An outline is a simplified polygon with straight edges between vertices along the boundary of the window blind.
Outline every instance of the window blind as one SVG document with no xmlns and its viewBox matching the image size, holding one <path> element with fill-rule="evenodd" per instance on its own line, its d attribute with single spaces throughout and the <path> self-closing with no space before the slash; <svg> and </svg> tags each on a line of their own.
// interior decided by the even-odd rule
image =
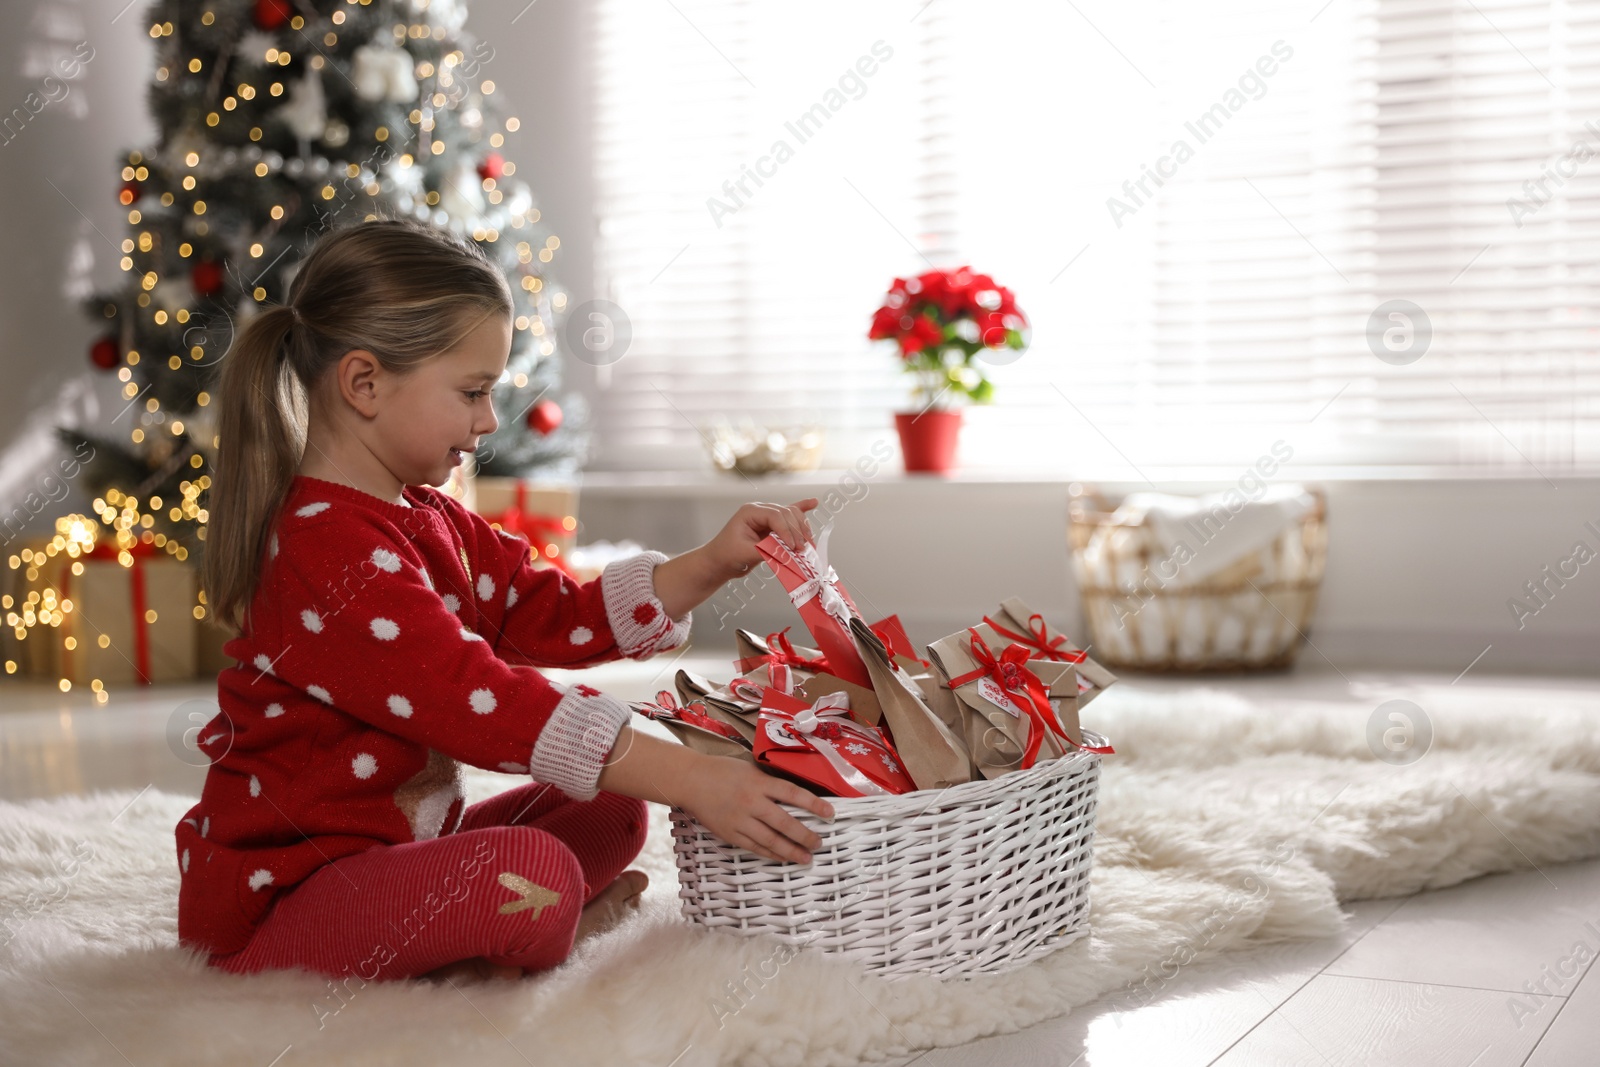
<svg viewBox="0 0 1600 1067">
<path fill-rule="evenodd" d="M 1032 324 L 1032 346 L 1015 362 L 989 368 L 997 402 L 968 409 L 961 454 L 967 467 L 1044 470 L 1084 477 L 1138 476 L 1148 467 L 1247 465 L 1284 440 L 1301 463 L 1505 470 L 1540 478 L 1600 461 L 1600 371 L 1592 287 L 1600 245 L 1600 0 L 1549 3 L 1346 0 L 1325 7 L 1254 0 L 1209 3 L 815 3 L 802 8 L 725 0 L 636 5 L 603 0 L 597 12 L 596 170 L 601 288 L 632 320 L 628 353 L 597 373 L 595 469 L 700 467 L 707 423 L 719 417 L 826 427 L 829 464 L 844 466 L 892 431 L 890 413 L 910 404 L 892 349 L 865 340 L 867 322 L 892 277 L 969 263 L 1013 289 Z"/>
</svg>

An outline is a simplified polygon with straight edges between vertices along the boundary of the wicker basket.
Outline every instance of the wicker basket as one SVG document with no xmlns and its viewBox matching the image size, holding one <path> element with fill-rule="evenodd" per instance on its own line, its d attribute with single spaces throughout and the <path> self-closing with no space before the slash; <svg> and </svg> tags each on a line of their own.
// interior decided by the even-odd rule
<svg viewBox="0 0 1600 1067">
<path fill-rule="evenodd" d="M 836 815 L 831 822 L 789 805 L 784 807 L 823 839 L 810 864 L 778 863 L 718 840 L 681 807 L 671 811 L 683 914 L 694 923 L 743 935 L 770 934 L 783 941 L 853 958 L 887 979 L 926 974 L 944 977 L 1004 973 L 1065 945 L 1086 932 L 1100 756 L 1081 751 L 992 779 L 886 797 L 829 798 Z M 1105 740 L 1085 730 L 1086 742 L 1100 746 Z"/>
<path fill-rule="evenodd" d="M 1113 518 L 1113 507 L 1094 491 L 1075 492 L 1069 503 L 1069 534 L 1074 572 L 1097 659 L 1116 669 L 1195 672 L 1281 669 L 1291 666 L 1308 629 L 1325 567 L 1326 551 L 1326 499 L 1321 490 L 1311 489 L 1315 504 L 1299 523 L 1264 548 L 1246 556 L 1201 582 L 1190 585 L 1160 584 L 1151 565 L 1164 562 L 1164 554 L 1145 524 Z"/>
</svg>

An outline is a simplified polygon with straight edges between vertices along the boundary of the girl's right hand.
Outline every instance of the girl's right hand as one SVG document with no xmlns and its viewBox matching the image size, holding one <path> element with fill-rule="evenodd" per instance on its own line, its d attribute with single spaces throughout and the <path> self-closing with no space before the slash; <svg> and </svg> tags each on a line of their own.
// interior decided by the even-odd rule
<svg viewBox="0 0 1600 1067">
<path fill-rule="evenodd" d="M 828 801 L 786 780 L 766 774 L 750 763 L 730 757 L 707 756 L 691 779 L 690 794 L 679 803 L 720 839 L 779 862 L 809 863 L 811 850 L 821 847 L 821 837 L 779 806 L 781 801 L 831 820 L 835 813 Z"/>
</svg>

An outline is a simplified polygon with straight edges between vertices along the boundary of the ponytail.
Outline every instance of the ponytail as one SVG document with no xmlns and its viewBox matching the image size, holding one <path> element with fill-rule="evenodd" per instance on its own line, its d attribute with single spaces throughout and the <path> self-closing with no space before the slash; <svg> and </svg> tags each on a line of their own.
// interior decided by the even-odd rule
<svg viewBox="0 0 1600 1067">
<path fill-rule="evenodd" d="M 285 352 L 299 326 L 295 310 L 287 305 L 270 307 L 257 314 L 239 333 L 223 362 L 219 391 L 218 446 L 215 477 L 210 491 L 202 580 L 214 621 L 237 634 L 246 628 L 248 607 L 260 573 L 263 553 L 278 509 L 289 490 L 299 464 L 305 433 L 304 404 Z"/>
</svg>

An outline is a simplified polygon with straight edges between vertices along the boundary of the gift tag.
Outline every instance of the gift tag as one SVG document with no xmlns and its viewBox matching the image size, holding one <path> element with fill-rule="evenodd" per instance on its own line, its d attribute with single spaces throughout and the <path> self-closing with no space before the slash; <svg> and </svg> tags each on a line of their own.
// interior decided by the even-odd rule
<svg viewBox="0 0 1600 1067">
<path fill-rule="evenodd" d="M 982 677 L 977 682 L 977 690 L 980 695 L 1015 718 L 1020 718 L 1022 713 L 1012 700 L 1009 694 L 993 679 L 989 677 Z"/>
<path fill-rule="evenodd" d="M 784 746 L 801 748 L 806 747 L 806 743 L 795 737 L 784 729 L 784 723 L 769 718 L 765 724 L 766 733 L 773 742 Z"/>
<path fill-rule="evenodd" d="M 1095 688 L 1094 683 L 1085 678 L 1083 675 L 1075 672 L 1075 677 L 1077 678 L 1078 690 L 1080 694 Z"/>
</svg>

